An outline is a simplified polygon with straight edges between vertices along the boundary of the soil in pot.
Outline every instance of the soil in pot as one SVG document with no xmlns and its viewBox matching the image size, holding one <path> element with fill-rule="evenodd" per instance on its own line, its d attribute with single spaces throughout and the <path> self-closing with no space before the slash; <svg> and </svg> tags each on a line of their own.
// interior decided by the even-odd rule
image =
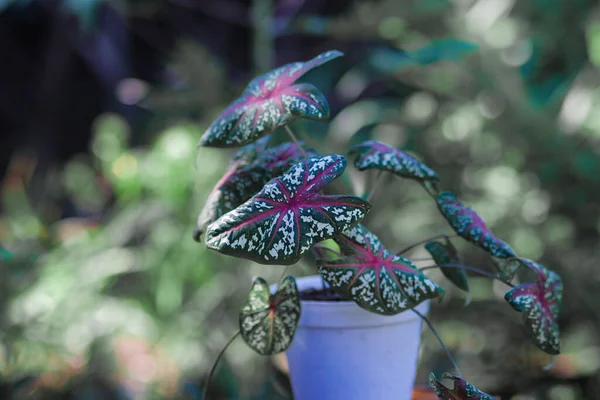
<svg viewBox="0 0 600 400">
<path fill-rule="evenodd" d="M 342 298 L 335 292 L 329 288 L 325 288 L 323 289 L 310 289 L 303 291 L 301 291 L 299 295 L 301 300 L 316 301 L 321 301 L 338 302 L 347 301 Z"/>
</svg>

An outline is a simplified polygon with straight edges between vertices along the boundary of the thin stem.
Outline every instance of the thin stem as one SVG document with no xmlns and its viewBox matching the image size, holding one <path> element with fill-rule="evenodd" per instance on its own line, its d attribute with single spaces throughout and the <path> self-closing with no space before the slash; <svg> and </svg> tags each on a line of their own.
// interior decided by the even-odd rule
<svg viewBox="0 0 600 400">
<path fill-rule="evenodd" d="M 366 201 L 370 202 L 374 195 L 382 180 L 383 170 L 379 170 L 374 183 L 366 199 Z"/>
<path fill-rule="evenodd" d="M 304 158 L 307 158 L 307 155 L 305 151 L 299 142 L 295 135 L 291 129 L 288 125 L 283 126 L 292 140 L 296 145 Z"/>
<path fill-rule="evenodd" d="M 461 264 L 442 264 L 440 265 L 436 265 L 426 266 L 419 269 L 422 271 L 437 268 L 457 268 L 471 271 L 490 278 L 500 281 L 513 288 L 516 286 L 511 283 L 503 281 L 502 279 L 497 276 L 493 274 L 478 268 Z"/>
<path fill-rule="evenodd" d="M 428 326 L 431 331 L 437 339 L 444 350 L 448 358 L 454 367 L 458 374 L 458 375 L 462 377 L 460 370 L 457 365 L 450 352 L 437 332 L 429 320 L 422 314 L 414 309 L 410 310 L 412 311 L 422 319 Z"/>
<path fill-rule="evenodd" d="M 206 379 L 203 393 L 202 400 L 206 400 L 211 380 L 220 359 L 223 355 L 227 349 L 239 335 L 240 335 L 241 331 L 237 331 L 235 335 L 230 339 L 220 352 L 217 357 Z"/>
<path fill-rule="evenodd" d="M 285 277 L 287 273 L 287 271 L 295 264 L 291 264 L 287 266 L 286 267 L 283 272 L 278 282 L 278 288 L 279 286 Z"/>
<path fill-rule="evenodd" d="M 396 253 L 397 255 L 401 255 L 414 248 L 422 244 L 424 244 L 432 240 L 444 238 L 448 238 L 459 237 L 459 235 L 457 234 L 440 234 L 420 241 L 409 246 L 403 249 Z"/>
</svg>

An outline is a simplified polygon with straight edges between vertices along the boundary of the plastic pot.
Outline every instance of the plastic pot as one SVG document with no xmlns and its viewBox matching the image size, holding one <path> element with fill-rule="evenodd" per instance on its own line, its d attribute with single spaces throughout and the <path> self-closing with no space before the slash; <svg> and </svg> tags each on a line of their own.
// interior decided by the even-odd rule
<svg viewBox="0 0 600 400">
<path fill-rule="evenodd" d="M 302 301 L 301 317 L 292 343 L 286 353 L 295 400 L 348 400 L 357 399 L 398 400 L 411 399 L 416 374 L 422 323 L 421 319 L 410 310 L 394 316 L 380 316 L 362 309 L 352 302 Z M 300 291 L 324 288 L 320 275 L 296 279 Z M 429 302 L 424 302 L 415 308 L 425 315 L 429 308 Z"/>
</svg>

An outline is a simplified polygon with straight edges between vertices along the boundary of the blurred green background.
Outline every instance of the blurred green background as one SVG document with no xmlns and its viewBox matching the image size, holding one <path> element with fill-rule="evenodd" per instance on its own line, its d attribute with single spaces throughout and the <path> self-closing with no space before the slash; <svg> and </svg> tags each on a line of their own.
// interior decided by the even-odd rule
<svg viewBox="0 0 600 400">
<path fill-rule="evenodd" d="M 483 217 L 495 234 L 510 243 L 521 256 L 538 260 L 562 275 L 565 287 L 561 326 L 563 351 L 549 372 L 541 369 L 550 359 L 529 342 L 518 315 L 502 300 L 506 288 L 485 278 L 471 277 L 472 302 L 465 308 L 465 295 L 451 286 L 437 270 L 427 272 L 448 291 L 441 304 L 433 304 L 430 317 L 459 364 L 465 378 L 483 390 L 512 399 L 600 399 L 600 279 L 596 273 L 600 224 L 600 49 L 600 4 L 590 0 L 388 0 L 333 2 L 322 0 L 197 0 L 72 0 L 66 1 L 0 0 L 0 48 L 5 60 L 0 71 L 0 109 L 2 176 L 0 294 L 0 398 L 153 399 L 174 398 L 199 399 L 204 377 L 222 346 L 236 332 L 238 315 L 253 276 L 259 275 L 271 282 L 278 279 L 284 268 L 258 265 L 213 253 L 192 240 L 192 230 L 205 198 L 225 170 L 232 151 L 195 147 L 202 133 L 255 74 L 288 62 L 308 60 L 328 48 L 341 50 L 347 55 L 303 77 L 323 90 L 333 107 L 330 123 L 297 122 L 291 128 L 319 151 L 344 153 L 350 145 L 372 137 L 415 154 L 440 174 L 443 188 L 454 191 Z M 366 223 L 390 249 L 398 249 L 429 236 L 451 231 L 419 184 L 387 176 L 385 189 L 376 194 Z M 239 340 L 227 351 L 210 390 L 215 399 L 291 399 L 284 360 L 259 357 Z M 424 330 L 418 384 L 423 385 L 430 370 L 439 373 L 452 368 L 430 332 Z M 333 185 L 338 193 L 362 193 L 371 177 L 349 167 L 345 178 Z M 487 255 L 464 242 L 457 242 L 467 264 L 490 269 Z M 289 271 L 297 276 L 317 273 L 307 265 L 298 264 Z M 424 249 L 415 249 L 408 257 L 427 257 Z"/>
</svg>

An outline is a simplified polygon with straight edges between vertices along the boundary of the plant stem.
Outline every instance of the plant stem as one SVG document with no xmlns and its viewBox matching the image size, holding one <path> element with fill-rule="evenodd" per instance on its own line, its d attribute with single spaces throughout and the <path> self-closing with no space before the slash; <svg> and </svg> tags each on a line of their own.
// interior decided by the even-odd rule
<svg viewBox="0 0 600 400">
<path fill-rule="evenodd" d="M 444 350 L 448 358 L 454 367 L 458 374 L 458 375 L 462 377 L 460 370 L 457 365 L 450 352 L 437 332 L 427 317 L 426 317 L 422 314 L 414 309 L 410 310 L 412 311 L 422 319 L 428 326 L 431 331 L 437 339 Z"/>
<path fill-rule="evenodd" d="M 335 250 L 323 245 L 319 244 L 316 244 L 312 247 L 316 247 L 317 249 L 321 249 L 326 250 L 334 254 L 339 257 L 343 257 L 343 255 Z"/>
<path fill-rule="evenodd" d="M 516 286 L 511 283 L 504 281 L 497 276 L 493 274 L 478 268 L 461 264 L 442 264 L 440 265 L 433 265 L 420 268 L 421 271 L 437 268 L 457 268 L 472 271 L 484 276 L 500 281 L 513 288 Z"/>
<path fill-rule="evenodd" d="M 459 235 L 457 234 L 440 234 L 420 241 L 409 246 L 403 249 L 396 253 L 396 255 L 401 255 L 414 248 L 420 245 L 436 239 L 446 238 L 459 237 Z"/>
<path fill-rule="evenodd" d="M 382 179 L 381 180 L 384 171 L 383 170 L 379 170 L 374 183 L 366 199 L 366 201 L 370 202 L 374 195 Z"/>
<path fill-rule="evenodd" d="M 235 335 L 230 339 L 220 352 L 217 357 L 206 379 L 203 393 L 202 400 L 206 400 L 209 388 L 210 382 L 218 364 L 221 358 L 227 349 L 239 335 L 240 335 L 241 331 L 237 331 Z"/>
<path fill-rule="evenodd" d="M 287 273 L 288 270 L 295 264 L 291 264 L 291 265 L 286 266 L 278 282 L 278 288 L 279 286 L 285 277 Z"/>
<path fill-rule="evenodd" d="M 292 140 L 296 145 L 304 158 L 307 158 L 307 155 L 305 151 L 299 142 L 295 135 L 291 129 L 288 125 L 283 126 Z"/>
</svg>

